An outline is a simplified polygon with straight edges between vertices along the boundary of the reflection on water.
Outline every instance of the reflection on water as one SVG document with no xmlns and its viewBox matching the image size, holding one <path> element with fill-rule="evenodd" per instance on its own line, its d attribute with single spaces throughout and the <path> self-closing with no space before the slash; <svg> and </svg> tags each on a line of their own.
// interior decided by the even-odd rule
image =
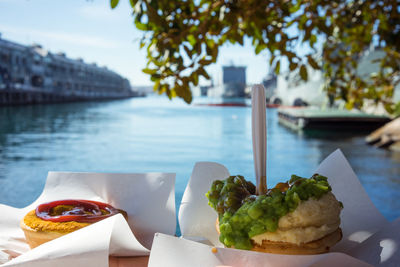
<svg viewBox="0 0 400 267">
<path fill-rule="evenodd" d="M 251 138 L 251 109 L 244 107 L 223 107 L 189 106 L 178 100 L 172 102 L 163 98 L 144 98 L 117 101 L 86 103 L 55 104 L 51 105 L 0 108 L 0 203 L 22 207 L 32 202 L 41 192 L 48 171 L 141 172 L 159 171 L 177 173 L 176 191 L 178 202 L 196 161 L 214 161 L 224 164 L 232 174 L 241 174 L 248 178 L 253 178 L 253 160 Z M 400 216 L 400 155 L 365 145 L 364 135 L 348 133 L 324 132 L 313 132 L 299 133 L 293 132 L 279 125 L 275 110 L 268 109 L 268 170 L 267 176 L 270 187 L 280 180 L 288 178 L 294 173 L 308 177 L 325 157 L 338 148 L 342 149 L 373 201 L 386 217 L 392 220 Z"/>
</svg>

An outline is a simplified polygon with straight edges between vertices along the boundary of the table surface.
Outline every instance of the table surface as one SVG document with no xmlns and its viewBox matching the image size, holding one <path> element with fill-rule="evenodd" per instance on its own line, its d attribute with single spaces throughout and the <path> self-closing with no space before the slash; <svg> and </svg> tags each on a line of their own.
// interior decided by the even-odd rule
<svg viewBox="0 0 400 267">
<path fill-rule="evenodd" d="M 148 256 L 132 257 L 116 257 L 110 256 L 109 259 L 109 266 L 112 267 L 146 267 L 148 264 L 149 257 Z"/>
</svg>

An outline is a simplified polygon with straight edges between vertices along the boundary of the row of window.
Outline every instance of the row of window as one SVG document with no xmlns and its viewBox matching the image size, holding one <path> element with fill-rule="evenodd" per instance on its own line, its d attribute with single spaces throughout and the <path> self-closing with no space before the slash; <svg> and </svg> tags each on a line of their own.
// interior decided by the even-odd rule
<svg viewBox="0 0 400 267">
<path fill-rule="evenodd" d="M 1 53 L 0 51 L 0 62 L 2 62 L 8 64 L 13 64 L 19 66 L 25 66 L 27 63 L 27 58 L 21 55 L 14 53 L 10 55 L 10 54 L 5 52 Z"/>
<path fill-rule="evenodd" d="M 109 86 L 97 86 L 82 84 L 76 84 L 64 83 L 59 81 L 57 82 L 53 82 L 53 86 L 57 89 L 62 89 L 80 91 L 119 91 L 117 90 L 122 88 L 121 87 L 113 85 Z"/>
<path fill-rule="evenodd" d="M 109 75 L 100 73 L 91 72 L 79 70 L 75 70 L 71 69 L 70 71 L 66 72 L 66 70 L 59 71 L 59 70 L 55 68 L 51 68 L 45 73 L 49 76 L 67 76 L 71 78 L 72 75 L 74 79 L 76 79 L 89 78 L 93 80 L 103 81 L 107 81 L 112 83 L 116 83 L 121 82 L 122 78 Z"/>
</svg>

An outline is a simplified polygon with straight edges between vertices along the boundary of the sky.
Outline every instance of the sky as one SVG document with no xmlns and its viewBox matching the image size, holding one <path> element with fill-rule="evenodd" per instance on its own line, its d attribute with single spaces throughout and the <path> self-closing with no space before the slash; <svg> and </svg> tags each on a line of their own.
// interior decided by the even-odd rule
<svg viewBox="0 0 400 267">
<path fill-rule="evenodd" d="M 69 58 L 81 58 L 88 63 L 96 63 L 101 66 L 105 66 L 130 80 L 132 86 L 152 85 L 148 75 L 140 71 L 146 67 L 146 49 L 139 49 L 139 40 L 144 33 L 134 27 L 129 0 L 121 0 L 118 6 L 114 9 L 110 8 L 109 0 L 75 0 L 71 1 L 49 0 L 0 0 L 0 31 L 2 38 L 26 45 L 36 43 L 41 44 L 43 48 L 55 53 L 64 52 Z M 224 45 L 220 51 L 217 63 L 208 68 L 209 73 L 217 85 L 221 80 L 222 66 L 233 64 L 247 67 L 246 72 L 248 84 L 260 83 L 269 71 L 269 58 L 266 52 L 255 55 L 254 50 L 248 42 L 243 47 L 239 45 Z M 201 81 L 205 86 L 208 81 Z"/>
</svg>

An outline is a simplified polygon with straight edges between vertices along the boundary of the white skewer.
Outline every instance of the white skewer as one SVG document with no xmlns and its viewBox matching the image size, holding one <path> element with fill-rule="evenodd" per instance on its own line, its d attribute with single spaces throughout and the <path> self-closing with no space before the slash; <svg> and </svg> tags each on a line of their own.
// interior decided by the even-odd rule
<svg viewBox="0 0 400 267">
<path fill-rule="evenodd" d="M 266 146 L 267 142 L 266 137 L 266 129 L 267 125 L 266 120 L 266 103 L 265 90 L 262 84 L 258 84 L 253 86 L 252 91 L 252 130 L 253 152 L 256 180 L 256 194 L 259 195 L 265 194 L 267 190 L 266 181 L 266 162 L 267 158 L 266 151 Z"/>
</svg>

